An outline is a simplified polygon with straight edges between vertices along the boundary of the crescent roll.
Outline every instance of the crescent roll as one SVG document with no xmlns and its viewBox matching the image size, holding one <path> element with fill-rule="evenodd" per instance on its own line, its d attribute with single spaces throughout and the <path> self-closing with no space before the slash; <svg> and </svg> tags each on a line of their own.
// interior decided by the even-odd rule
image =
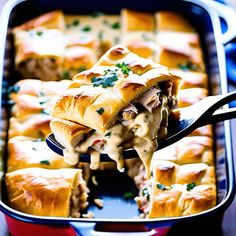
<svg viewBox="0 0 236 236">
<path fill-rule="evenodd" d="M 152 155 L 157 146 L 156 139 L 165 137 L 167 133 L 168 114 L 174 106 L 175 107 L 179 80 L 180 78 L 169 73 L 167 68 L 140 57 L 130 52 L 127 48 L 118 45 L 112 48 L 88 71 L 82 72 L 74 77 L 74 83 L 72 87 L 68 89 L 60 96 L 55 105 L 52 112 L 52 117 L 74 122 L 90 128 L 96 131 L 90 137 L 88 142 L 84 142 L 77 145 L 76 149 L 79 153 L 84 150 L 89 152 L 89 148 L 94 159 L 98 160 L 98 152 L 104 153 L 108 153 L 111 158 L 117 161 L 118 169 L 123 169 L 123 161 L 122 154 L 125 147 L 134 147 L 142 159 L 148 160 L 145 165 L 148 166 Z"/>
<path fill-rule="evenodd" d="M 20 169 L 32 167 L 38 167 L 50 169 L 65 168 L 72 167 L 65 162 L 63 157 L 56 154 L 48 148 L 44 139 L 40 138 L 34 138 L 23 136 L 17 136 L 8 140 L 8 151 L 7 168 L 7 172 L 11 172 L 15 170 Z"/>
<path fill-rule="evenodd" d="M 64 43 L 63 34 L 60 30 L 56 29 L 50 29 L 38 28 L 27 31 L 16 31 L 14 35 L 15 53 L 15 65 L 16 69 L 23 77 L 28 79 L 35 78 L 48 81 L 49 80 L 59 80 L 60 76 L 62 64 L 62 58 L 64 47 Z"/>
<path fill-rule="evenodd" d="M 49 12 L 48 13 L 41 15 L 21 25 L 14 28 L 13 31 L 13 32 L 20 31 L 26 31 L 37 28 L 42 27 L 50 29 L 55 29 L 64 30 L 65 26 L 64 17 L 63 12 L 59 10 L 55 11 Z"/>
<path fill-rule="evenodd" d="M 88 204 L 87 199 L 88 195 L 86 186 L 84 181 L 82 178 L 82 171 L 79 169 L 59 169 L 51 170 L 40 168 L 27 168 L 25 169 L 17 170 L 6 174 L 6 183 L 9 205 L 13 208 L 19 211 L 34 215 L 43 216 L 66 217 L 81 217 L 81 211 L 85 210 Z"/>
</svg>

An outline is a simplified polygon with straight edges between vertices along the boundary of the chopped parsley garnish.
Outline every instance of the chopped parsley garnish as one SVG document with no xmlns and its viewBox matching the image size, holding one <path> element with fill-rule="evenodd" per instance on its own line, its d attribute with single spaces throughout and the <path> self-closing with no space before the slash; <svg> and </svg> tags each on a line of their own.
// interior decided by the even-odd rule
<svg viewBox="0 0 236 236">
<path fill-rule="evenodd" d="M 70 74 L 68 70 L 64 70 L 63 73 L 63 78 L 66 79 L 71 79 L 70 76 Z"/>
<path fill-rule="evenodd" d="M 150 176 L 153 177 L 153 171 L 151 171 Z"/>
<path fill-rule="evenodd" d="M 89 26 L 84 26 L 81 30 L 85 32 L 87 32 L 91 31 L 91 27 Z"/>
<path fill-rule="evenodd" d="M 193 64 L 193 63 L 189 61 L 190 62 L 179 64 L 178 65 L 178 66 L 181 70 L 186 71 L 198 71 L 199 70 L 199 66 L 195 64 Z"/>
<path fill-rule="evenodd" d="M 80 66 L 77 70 L 77 72 L 81 72 L 86 70 L 87 68 L 84 66 Z"/>
<path fill-rule="evenodd" d="M 42 97 L 47 95 L 42 91 L 40 91 L 39 94 L 39 96 L 43 96 Z"/>
<path fill-rule="evenodd" d="M 50 165 L 50 164 L 49 160 L 42 160 L 41 159 L 40 164 L 43 164 Z"/>
<path fill-rule="evenodd" d="M 34 147 L 32 147 L 33 152 L 34 151 L 39 151 Z"/>
<path fill-rule="evenodd" d="M 21 88 L 17 85 L 16 85 L 9 87 L 7 91 L 9 93 L 7 94 L 14 93 L 18 93 L 20 89 Z"/>
<path fill-rule="evenodd" d="M 102 107 L 97 110 L 95 111 L 99 114 L 102 115 L 104 112 L 104 108 Z"/>
<path fill-rule="evenodd" d="M 150 195 L 148 189 L 146 187 L 142 189 L 142 196 L 146 197 L 147 201 L 151 200 L 150 199 Z"/>
<path fill-rule="evenodd" d="M 101 16 L 103 13 L 98 11 L 95 11 L 90 15 L 94 18 Z"/>
<path fill-rule="evenodd" d="M 161 190 L 165 190 L 166 189 L 165 185 L 159 184 L 157 184 L 156 187 Z"/>
<path fill-rule="evenodd" d="M 76 20 L 75 20 L 70 24 L 73 26 L 78 26 L 80 22 L 79 21 L 77 18 Z"/>
<path fill-rule="evenodd" d="M 98 77 L 94 77 L 91 79 L 91 83 L 92 82 L 94 87 L 102 86 L 104 88 L 112 87 L 114 86 L 114 82 L 118 80 L 118 77 L 115 72 L 109 72 L 105 71 L 105 75 L 103 76 Z"/>
<path fill-rule="evenodd" d="M 196 188 L 196 184 L 194 183 L 189 183 L 191 184 L 187 184 L 187 191 L 191 191 L 195 186 Z"/>
<path fill-rule="evenodd" d="M 36 32 L 37 36 L 40 36 L 44 33 L 42 31 L 38 31 Z"/>
<path fill-rule="evenodd" d="M 98 35 L 98 39 L 101 40 L 103 40 L 104 35 L 104 31 L 100 30 L 102 31 L 99 31 Z"/>
<path fill-rule="evenodd" d="M 127 199 L 134 198 L 134 194 L 131 192 L 125 192 L 123 196 L 126 200 Z"/>
<path fill-rule="evenodd" d="M 111 26 L 113 29 L 120 29 L 121 27 L 120 22 L 114 22 L 116 23 L 112 23 Z"/>
<path fill-rule="evenodd" d="M 106 137 L 110 137 L 111 136 L 111 132 L 109 132 L 105 134 Z"/>
<path fill-rule="evenodd" d="M 39 104 L 42 105 L 46 103 L 47 101 L 48 103 L 48 98 L 44 97 L 40 97 L 39 100 Z"/>
<path fill-rule="evenodd" d="M 129 75 L 129 73 L 131 70 L 132 69 L 127 66 L 129 65 L 124 62 L 121 63 L 117 63 L 116 66 L 116 67 L 120 68 L 123 74 L 125 75 Z"/>
</svg>

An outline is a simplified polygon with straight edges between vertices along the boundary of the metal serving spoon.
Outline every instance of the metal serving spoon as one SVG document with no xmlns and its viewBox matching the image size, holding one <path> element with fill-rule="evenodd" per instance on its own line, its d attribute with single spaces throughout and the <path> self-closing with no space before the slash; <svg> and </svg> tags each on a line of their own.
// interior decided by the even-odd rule
<svg viewBox="0 0 236 236">
<path fill-rule="evenodd" d="M 168 136 L 164 139 L 158 141 L 158 150 L 159 150 L 172 144 L 191 133 L 197 128 L 201 127 L 208 124 L 211 124 L 230 119 L 236 118 L 236 108 L 228 108 L 218 109 L 221 107 L 231 102 L 232 101 L 236 100 L 236 91 L 223 95 L 209 96 L 205 98 L 193 105 L 189 106 L 185 108 L 180 108 L 173 111 L 169 118 L 168 131 Z M 56 153 L 63 156 L 63 151 L 64 147 L 59 143 L 56 140 L 53 134 L 51 134 L 46 138 L 46 142 L 50 149 Z M 138 156 L 135 150 L 129 149 L 124 151 L 123 155 L 124 159 L 128 159 L 133 158 Z M 90 154 L 80 154 L 80 162 L 90 162 Z M 100 159 L 101 162 L 107 162 L 114 161 L 106 154 L 101 154 Z"/>
</svg>

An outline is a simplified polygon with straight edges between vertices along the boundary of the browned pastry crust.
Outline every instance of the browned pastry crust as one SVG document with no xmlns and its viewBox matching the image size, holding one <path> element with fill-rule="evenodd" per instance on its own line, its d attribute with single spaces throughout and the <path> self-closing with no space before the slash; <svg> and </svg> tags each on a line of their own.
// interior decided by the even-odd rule
<svg viewBox="0 0 236 236">
<path fill-rule="evenodd" d="M 8 140 L 8 151 L 7 168 L 7 172 L 11 172 L 20 169 L 32 167 L 38 167 L 50 169 L 67 168 L 71 166 L 64 162 L 64 158 L 56 154 L 48 148 L 45 141 L 42 138 L 36 139 L 30 137 L 22 136 L 17 136 Z"/>
<path fill-rule="evenodd" d="M 51 120 L 51 119 L 48 115 L 48 114 L 39 113 L 39 114 L 28 115 L 20 117 L 11 117 L 10 120 L 10 124 L 8 136 L 11 138 L 17 136 L 27 136 L 35 138 L 46 138 L 51 132 L 49 125 Z"/>
<path fill-rule="evenodd" d="M 87 205 L 87 196 L 81 170 L 77 169 L 63 169 L 49 170 L 41 168 L 27 168 L 25 169 L 17 170 L 6 174 L 6 183 L 8 195 L 8 199 L 10 206 L 17 210 L 30 214 L 42 216 L 53 216 L 68 217 L 71 215 L 72 209 L 71 200 L 73 191 L 78 188 L 82 188 L 77 197 L 79 202 L 80 210 L 85 209 Z"/>
<path fill-rule="evenodd" d="M 194 28 L 188 21 L 188 20 L 183 17 L 183 16 L 176 12 L 170 11 L 162 11 L 155 14 L 156 20 L 156 29 L 159 31 L 169 31 L 188 32 L 196 32 Z"/>
<path fill-rule="evenodd" d="M 115 46 L 108 51 L 98 62 L 93 68 L 88 71 L 83 72 L 73 78 L 79 83 L 76 85 L 89 84 L 87 85 L 67 90 L 58 100 L 53 110 L 52 115 L 54 117 L 65 119 L 76 122 L 97 130 L 102 131 L 110 125 L 120 110 L 128 105 L 133 100 L 153 86 L 160 82 L 169 80 L 173 82 L 173 86 L 172 93 L 176 95 L 179 78 L 169 73 L 167 69 L 164 67 L 141 58 L 130 52 L 122 46 Z M 104 70 L 111 69 L 116 69 L 115 64 L 125 62 L 131 68 L 132 72 L 130 75 L 125 76 L 119 73 L 117 82 L 115 83 L 113 87 L 105 89 L 100 87 L 93 87 L 91 80 L 95 75 L 103 76 Z M 102 107 L 104 111 L 101 115 L 96 111 Z M 103 66 L 109 63 L 109 67 Z M 96 119 L 96 125 L 94 122 Z"/>
<path fill-rule="evenodd" d="M 64 18 L 63 12 L 59 10 L 55 11 L 53 11 L 39 16 L 21 25 L 14 28 L 13 30 L 14 32 L 19 31 L 26 31 L 37 28 L 42 27 L 44 27 L 50 29 L 55 29 L 64 30 L 65 27 Z"/>
<path fill-rule="evenodd" d="M 156 160 L 163 160 L 172 161 L 178 164 L 202 163 L 205 163 L 212 166 L 214 165 L 213 145 L 213 141 L 211 138 L 204 136 L 193 136 L 189 137 L 186 137 L 182 139 L 176 143 L 168 147 L 158 151 L 154 154 L 153 159 Z"/>
</svg>

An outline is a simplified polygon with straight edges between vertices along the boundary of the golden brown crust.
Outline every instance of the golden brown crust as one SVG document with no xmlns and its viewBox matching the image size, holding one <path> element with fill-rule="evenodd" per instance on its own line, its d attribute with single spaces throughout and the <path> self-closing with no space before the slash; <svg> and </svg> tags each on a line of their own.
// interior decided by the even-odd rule
<svg viewBox="0 0 236 236">
<path fill-rule="evenodd" d="M 213 166 L 214 164 L 213 146 L 213 142 L 212 138 L 203 136 L 193 136 L 189 137 L 186 137 L 166 148 L 158 151 L 154 154 L 153 159 L 156 160 L 163 160 L 172 161 L 176 163 L 181 165 L 183 164 L 200 163 L 204 163 Z"/>
<path fill-rule="evenodd" d="M 161 183 L 161 184 L 169 186 L 173 184 L 188 184 L 195 183 L 196 185 L 203 184 L 215 184 L 215 170 L 213 166 L 209 166 L 203 163 L 199 163 L 191 164 L 180 165 L 176 164 L 173 162 L 162 160 L 153 160 L 151 167 L 151 169 L 153 173 L 153 177 L 155 181 Z"/>
<path fill-rule="evenodd" d="M 13 31 L 14 32 L 24 30 L 28 31 L 29 30 L 41 27 L 44 27 L 50 29 L 55 29 L 64 30 L 65 27 L 64 22 L 64 16 L 62 11 L 58 10 L 57 11 L 53 11 L 39 16 L 21 25 L 14 28 Z"/>
<path fill-rule="evenodd" d="M 50 124 L 51 131 L 52 131 L 57 141 L 66 148 L 70 150 L 71 149 L 73 148 L 83 139 L 84 135 L 89 134 L 91 131 L 92 130 L 88 128 L 79 124 L 66 120 L 61 119 L 53 118 Z"/>
<path fill-rule="evenodd" d="M 8 140 L 8 153 L 7 168 L 7 172 L 11 172 L 20 169 L 32 167 L 39 167 L 48 169 L 69 168 L 70 166 L 64 162 L 64 158 L 56 154 L 48 148 L 45 141 L 41 138 L 37 139 L 34 139 L 30 137 L 22 136 L 17 136 Z"/>
<path fill-rule="evenodd" d="M 183 185 L 177 184 L 173 185 L 171 188 L 162 190 L 156 187 L 160 183 L 155 182 L 151 191 L 151 195 L 150 210 L 147 218 L 165 217 L 169 217 L 195 214 L 200 212 L 205 211 L 215 206 L 216 202 L 216 193 L 215 186 L 211 185 L 199 185 L 190 190 L 187 190 L 187 185 Z"/>
<path fill-rule="evenodd" d="M 196 32 L 192 25 L 181 15 L 178 13 L 171 11 L 162 11 L 155 14 L 156 22 L 156 29 L 159 31 L 169 30 L 171 31 L 190 32 Z"/>
<path fill-rule="evenodd" d="M 18 170 L 6 174 L 6 183 L 8 194 L 8 199 L 10 206 L 17 210 L 27 213 L 35 215 L 44 216 L 55 216 L 68 217 L 70 213 L 70 199 L 72 190 L 78 186 L 78 182 L 82 180 L 81 170 L 77 169 L 62 169 L 50 170 L 39 168 L 28 168 L 24 169 Z"/>
<path fill-rule="evenodd" d="M 121 109 L 129 104 L 129 103 L 151 87 L 156 85 L 160 82 L 169 80 L 173 82 L 172 94 L 176 94 L 179 78 L 169 73 L 167 69 L 160 65 L 153 63 L 148 60 L 141 58 L 130 52 L 124 47 L 119 45 L 110 49 L 97 63 L 93 68 L 78 75 L 73 78 L 76 82 L 75 86 L 81 86 L 78 88 L 68 89 L 58 100 L 53 110 L 52 115 L 54 117 L 65 119 L 79 123 L 94 129 L 102 131 L 109 126 Z M 104 70 L 118 70 L 117 63 L 125 63 L 129 66 L 131 70 L 129 74 L 125 75 L 121 72 L 117 72 L 117 81 L 115 81 L 113 86 L 106 88 L 92 86 L 92 78 L 96 75 L 104 76 Z M 107 62 L 109 62 L 110 66 L 104 66 Z M 99 109 L 103 109 L 100 115 Z M 94 121 L 96 118 L 96 125 Z"/>
<path fill-rule="evenodd" d="M 17 136 L 27 136 L 35 138 L 46 138 L 51 132 L 49 125 L 51 119 L 48 115 L 40 113 L 41 114 L 26 115 L 28 116 L 18 117 L 11 117 L 10 120 L 10 124 L 8 136 L 11 138 Z"/>
<path fill-rule="evenodd" d="M 141 30 L 146 31 L 154 31 L 154 18 L 152 14 L 141 12 L 125 9 L 124 8 L 121 12 L 122 21 L 122 25 L 124 32 L 131 31 L 137 31 Z"/>
</svg>

